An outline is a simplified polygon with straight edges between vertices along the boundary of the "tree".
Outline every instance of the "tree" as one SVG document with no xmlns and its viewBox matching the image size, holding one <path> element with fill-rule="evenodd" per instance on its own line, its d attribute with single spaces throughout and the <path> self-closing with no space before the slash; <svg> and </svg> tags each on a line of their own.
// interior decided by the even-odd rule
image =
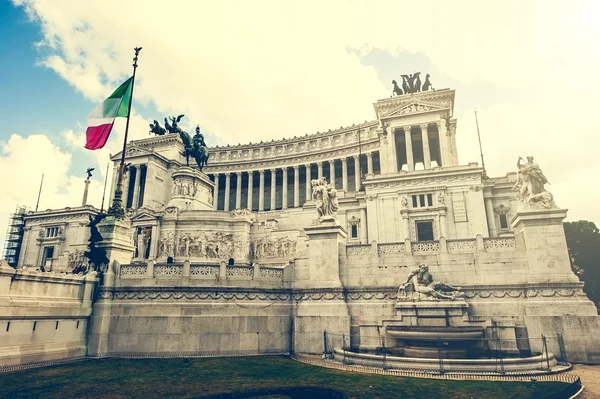
<svg viewBox="0 0 600 399">
<path fill-rule="evenodd" d="M 584 291 L 593 302 L 600 308 L 600 231 L 596 225 L 590 221 L 577 221 L 573 222 L 565 222 L 564 226 L 569 255 L 571 262 L 571 267 L 576 274 L 585 284 Z"/>
</svg>

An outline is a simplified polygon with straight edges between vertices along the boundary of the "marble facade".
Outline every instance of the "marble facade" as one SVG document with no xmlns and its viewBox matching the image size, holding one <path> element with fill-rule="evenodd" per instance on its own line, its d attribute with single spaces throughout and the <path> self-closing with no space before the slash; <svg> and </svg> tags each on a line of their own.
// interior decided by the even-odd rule
<svg viewBox="0 0 600 399">
<path fill-rule="evenodd" d="M 599 343 L 592 330 L 600 328 L 596 309 L 582 291 L 582 285 L 571 271 L 562 226 L 566 209 L 521 206 L 513 188 L 519 177 L 515 171 L 498 178 L 487 178 L 477 163 L 459 165 L 456 146 L 457 122 L 453 115 L 455 91 L 447 89 L 391 97 L 374 103 L 375 120 L 332 131 L 262 143 L 210 148 L 210 163 L 201 173 L 184 166 L 181 140 L 174 134 L 129 142 L 125 157 L 130 166 L 123 194 L 128 206 L 126 224 L 106 229 L 113 234 L 105 246 L 115 253 L 89 320 L 88 354 L 98 356 L 115 353 L 216 352 L 256 351 L 321 353 L 324 330 L 341 334 L 384 331 L 383 327 L 395 317 L 398 287 L 412 268 L 426 262 L 438 280 L 462 287 L 470 309 L 467 324 L 483 327 L 491 334 L 513 337 L 525 327 L 532 335 L 563 333 L 569 360 L 600 362 Z M 87 244 L 85 230 L 76 228 L 98 211 L 90 207 L 27 214 L 25 239 L 19 269 L 40 267 L 47 243 L 57 242 L 54 257 L 67 259 Z M 310 181 L 324 177 L 335 186 L 339 208 L 335 219 L 319 224 Z M 52 270 L 69 270 L 67 260 L 60 268 L 53 263 Z M 572 326 L 583 326 L 587 331 L 579 334 Z M 111 156 L 117 167 L 121 154 Z"/>
</svg>

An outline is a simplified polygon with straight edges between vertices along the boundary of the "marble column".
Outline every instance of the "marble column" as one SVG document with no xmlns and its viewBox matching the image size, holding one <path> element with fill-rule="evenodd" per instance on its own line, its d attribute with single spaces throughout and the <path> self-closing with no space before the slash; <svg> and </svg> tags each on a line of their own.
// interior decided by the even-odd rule
<svg viewBox="0 0 600 399">
<path fill-rule="evenodd" d="M 431 159 L 429 142 L 428 131 L 428 125 L 426 124 L 421 124 L 420 127 L 421 131 L 422 141 L 424 160 L 424 168 L 427 169 L 431 169 Z"/>
<path fill-rule="evenodd" d="M 362 245 L 368 244 L 368 240 L 367 219 L 367 211 L 366 207 L 360 209 L 360 240 Z"/>
<path fill-rule="evenodd" d="M 300 192 L 299 185 L 299 166 L 298 165 L 294 166 L 293 165 L 294 173 L 294 207 L 298 207 L 300 206 L 299 201 L 299 190 Z"/>
<path fill-rule="evenodd" d="M 333 185 L 334 189 L 335 187 L 335 160 L 330 160 L 329 162 L 330 170 L 330 174 L 329 179 L 330 179 L 329 183 Z"/>
<path fill-rule="evenodd" d="M 236 183 L 236 202 L 235 209 L 239 209 L 241 208 L 241 204 L 242 184 L 242 172 L 237 172 L 236 175 L 237 180 Z"/>
<path fill-rule="evenodd" d="M 271 175 L 271 183 L 270 204 L 270 210 L 275 210 L 276 208 L 276 169 L 270 169 Z"/>
<path fill-rule="evenodd" d="M 260 170 L 259 173 L 259 211 L 264 211 L 264 170 Z"/>
<path fill-rule="evenodd" d="M 227 211 L 229 210 L 230 196 L 230 187 L 231 173 L 226 173 L 225 187 L 225 191 L 224 200 L 225 200 L 224 205 L 224 210 Z"/>
<path fill-rule="evenodd" d="M 147 259 L 156 259 L 158 256 L 157 252 L 158 248 L 158 243 L 160 231 L 160 226 L 158 225 L 155 225 L 151 226 L 151 238 L 150 247 L 149 258 Z"/>
<path fill-rule="evenodd" d="M 493 199 L 489 197 L 485 197 L 487 198 L 484 198 L 486 214 L 487 218 L 489 232 L 489 236 L 492 237 L 497 237 L 495 218 L 492 200 Z"/>
<path fill-rule="evenodd" d="M 136 171 L 135 179 L 135 183 L 133 187 L 133 198 L 132 207 L 130 208 L 134 209 L 138 208 L 139 195 L 140 191 L 141 165 L 140 167 L 139 165 L 135 167 Z"/>
<path fill-rule="evenodd" d="M 448 161 L 447 148 L 447 137 L 445 133 L 446 132 L 445 127 L 445 123 L 439 119 L 436 123 L 437 127 L 438 135 L 438 139 L 440 150 L 441 165 L 438 165 L 443 167 L 447 166 Z"/>
<path fill-rule="evenodd" d="M 392 164 L 392 169 L 394 173 L 401 169 L 402 167 L 403 166 L 398 164 L 398 158 L 396 140 L 396 131 L 395 127 L 390 129 L 389 138 L 389 144 L 391 148 L 391 157 L 390 161 Z"/>
<path fill-rule="evenodd" d="M 318 170 L 318 179 L 321 179 L 323 176 L 323 162 L 317 162 Z"/>
<path fill-rule="evenodd" d="M 216 173 L 212 176 L 214 176 L 214 185 L 213 198 L 213 202 L 215 210 L 218 210 L 219 187 L 219 175 L 220 174 Z"/>
<path fill-rule="evenodd" d="M 367 174 L 371 175 L 372 173 L 373 175 L 373 154 L 371 153 L 367 153 Z"/>
<path fill-rule="evenodd" d="M 355 191 L 360 191 L 361 176 L 360 167 L 360 160 L 359 156 L 353 156 L 354 161 L 354 165 L 355 185 Z"/>
<path fill-rule="evenodd" d="M 408 171 L 414 171 L 414 164 L 413 149 L 412 145 L 411 126 L 405 126 L 403 128 L 405 135 L 405 139 L 406 151 L 407 157 Z"/>
<path fill-rule="evenodd" d="M 342 166 L 342 188 L 346 193 L 348 190 L 348 173 L 347 162 L 347 158 L 343 157 L 345 158 L 341 158 Z"/>
<path fill-rule="evenodd" d="M 288 205 L 288 168 L 283 166 L 282 171 L 282 209 L 287 209 Z"/>
<path fill-rule="evenodd" d="M 305 165 L 306 175 L 306 179 L 305 177 L 306 183 L 306 190 L 305 188 L 306 194 L 306 202 L 310 200 L 311 200 L 311 166 L 312 165 L 309 164 Z"/>
<path fill-rule="evenodd" d="M 112 203 L 114 196 L 114 192 L 116 189 L 117 181 L 118 179 L 119 167 L 117 166 L 113 168 L 113 170 L 112 183 L 110 187 L 110 191 L 107 204 L 106 202 L 106 209 L 108 209 L 112 204 Z M 123 199 L 126 199 L 125 194 L 125 186 L 122 187 L 123 191 Z"/>
<path fill-rule="evenodd" d="M 249 171 L 248 174 L 248 185 L 247 194 L 248 192 L 247 199 L 247 209 L 252 210 L 252 206 L 253 206 L 252 202 L 253 186 L 253 171 Z"/>
</svg>

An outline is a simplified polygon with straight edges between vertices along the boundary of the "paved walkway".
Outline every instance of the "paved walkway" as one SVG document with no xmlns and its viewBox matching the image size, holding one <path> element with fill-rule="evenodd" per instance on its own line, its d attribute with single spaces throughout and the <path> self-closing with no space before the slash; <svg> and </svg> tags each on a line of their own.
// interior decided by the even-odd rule
<svg viewBox="0 0 600 399">
<path fill-rule="evenodd" d="M 574 365 L 571 372 L 579 376 L 580 377 L 585 388 L 582 395 L 577 398 L 579 399 L 600 399 L 600 366 L 596 365 L 595 366 L 587 365 Z"/>
</svg>

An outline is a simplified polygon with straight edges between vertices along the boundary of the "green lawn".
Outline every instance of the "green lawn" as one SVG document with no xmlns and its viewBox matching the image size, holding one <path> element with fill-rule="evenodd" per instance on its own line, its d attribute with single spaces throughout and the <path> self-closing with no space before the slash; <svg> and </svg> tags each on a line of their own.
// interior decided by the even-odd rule
<svg viewBox="0 0 600 399">
<path fill-rule="evenodd" d="M 91 360 L 52 367 L 0 374 L 0 397 L 13 398 L 168 398 L 260 398 L 264 399 L 303 398 L 442 398 L 446 399 L 541 398 L 566 386 L 562 383 L 538 383 L 534 389 L 530 383 L 509 382 L 453 381 L 434 380 L 374 375 L 340 371 L 302 364 L 282 356 L 260 357 L 212 358 L 190 359 L 187 367 L 183 359 L 113 359 Z M 316 389 L 330 390 L 320 397 Z"/>
</svg>

